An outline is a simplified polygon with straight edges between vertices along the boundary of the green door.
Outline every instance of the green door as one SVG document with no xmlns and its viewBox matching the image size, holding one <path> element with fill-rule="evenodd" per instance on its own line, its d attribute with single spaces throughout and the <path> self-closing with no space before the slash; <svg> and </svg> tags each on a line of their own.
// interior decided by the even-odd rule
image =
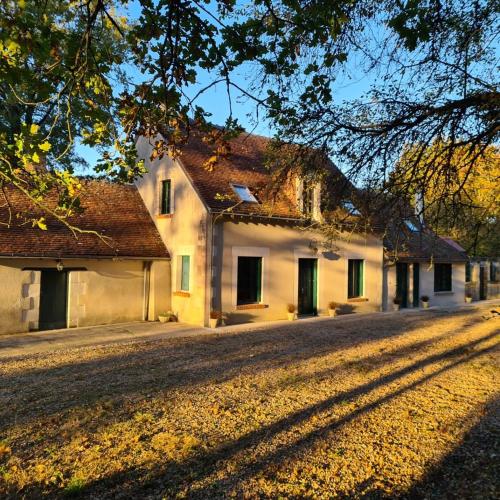
<svg viewBox="0 0 500 500">
<path fill-rule="evenodd" d="M 299 260 L 298 283 L 298 314 L 317 314 L 317 259 L 304 258 Z"/>
<path fill-rule="evenodd" d="M 396 263 L 396 296 L 400 298 L 401 302 L 400 307 L 404 308 L 408 306 L 408 263 Z"/>
<path fill-rule="evenodd" d="M 67 305 L 67 273 L 63 271 L 62 272 L 55 270 L 49 269 L 41 271 L 40 307 L 39 308 L 39 330 L 46 330 L 63 328 L 67 327 L 66 313 Z"/>
<path fill-rule="evenodd" d="M 419 299 L 420 293 L 419 289 L 420 275 L 420 267 L 419 263 L 414 263 L 413 266 L 413 306 L 415 307 L 419 307 Z"/>
</svg>

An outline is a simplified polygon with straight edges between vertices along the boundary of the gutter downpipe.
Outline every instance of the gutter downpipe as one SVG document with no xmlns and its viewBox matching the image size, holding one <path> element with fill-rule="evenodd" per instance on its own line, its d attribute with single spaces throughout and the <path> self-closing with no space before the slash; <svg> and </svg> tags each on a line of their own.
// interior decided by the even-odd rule
<svg viewBox="0 0 500 500">
<path fill-rule="evenodd" d="M 205 290 L 207 291 L 205 299 L 205 314 L 204 320 L 205 326 L 210 325 L 208 320 L 212 306 L 213 292 L 213 259 L 214 239 L 215 235 L 214 228 L 214 220 L 212 211 L 208 208 L 207 213 L 207 234 L 206 257 L 206 279 Z"/>
<path fill-rule="evenodd" d="M 151 280 L 150 276 L 151 272 L 151 267 L 152 261 L 143 261 L 143 273 L 144 279 L 143 286 L 144 284 L 143 293 L 143 308 L 142 321 L 149 321 L 149 306 L 150 302 Z"/>
</svg>

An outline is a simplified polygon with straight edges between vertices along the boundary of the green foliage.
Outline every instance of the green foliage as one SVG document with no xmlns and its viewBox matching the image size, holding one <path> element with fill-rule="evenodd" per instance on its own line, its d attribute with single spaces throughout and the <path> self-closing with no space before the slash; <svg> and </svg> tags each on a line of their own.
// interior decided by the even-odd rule
<svg viewBox="0 0 500 500">
<path fill-rule="evenodd" d="M 493 78 L 481 68 L 491 68 L 491 33 L 495 31 L 495 3 L 491 0 L 469 3 L 464 0 L 448 0 L 437 3 L 420 0 L 371 2 L 348 0 L 256 0 L 247 4 L 229 0 L 200 1 L 138 0 L 133 11 L 126 0 L 4 0 L 0 5 L 0 184 L 12 183 L 43 210 L 64 221 L 78 206 L 78 181 L 73 178 L 75 167 L 86 163 L 74 151 L 78 141 L 101 152 L 95 174 L 126 183 L 145 173 L 143 162 L 136 162 L 135 137 L 145 135 L 155 144 L 151 159 L 177 154 L 194 126 L 203 132 L 214 154 L 205 166 L 214 170 L 220 158 L 230 154 L 227 141 L 241 130 L 230 105 L 235 97 L 243 95 L 251 100 L 277 128 L 282 143 L 297 142 L 313 146 L 381 180 L 399 157 L 404 143 L 441 136 L 455 137 L 457 142 L 495 141 L 498 92 Z M 362 53 L 368 69 L 379 71 L 382 85 L 371 90 L 366 101 L 342 105 L 336 101 L 335 85 L 346 64 Z M 198 104 L 198 97 L 219 83 L 227 89 L 228 119 L 222 128 L 214 130 L 208 122 L 209 112 Z M 251 67 L 254 81 L 243 89 L 234 81 L 234 71 Z M 55 188 L 60 195 L 59 206 L 54 210 L 44 204 L 48 192 Z M 210 78 L 208 85 L 199 90 L 201 72 Z M 369 32 L 379 35 L 379 46 L 368 38 Z M 44 228 L 44 220 L 35 219 L 32 224 Z"/>
</svg>

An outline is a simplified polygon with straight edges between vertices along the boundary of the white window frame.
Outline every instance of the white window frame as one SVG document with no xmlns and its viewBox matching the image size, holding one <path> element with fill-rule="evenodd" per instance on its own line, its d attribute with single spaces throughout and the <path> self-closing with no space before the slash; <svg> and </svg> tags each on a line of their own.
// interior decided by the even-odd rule
<svg viewBox="0 0 500 500">
<path fill-rule="evenodd" d="M 262 259 L 261 268 L 261 297 L 260 304 L 266 304 L 268 285 L 267 260 L 270 254 L 270 251 L 268 247 L 232 246 L 232 273 L 231 296 L 231 304 L 235 309 L 237 306 L 237 289 L 238 267 L 238 257 L 259 257 Z"/>
<path fill-rule="evenodd" d="M 233 184 L 230 184 L 235 193 L 242 202 L 253 203 L 259 204 L 257 203 L 259 203 L 255 196 L 254 195 L 250 190 L 248 186 L 241 184 L 231 183 Z M 238 189 L 245 190 L 247 199 L 243 199 L 241 195 L 238 190 Z"/>
<path fill-rule="evenodd" d="M 322 219 L 320 202 L 321 200 L 321 183 L 317 182 L 313 188 L 313 209 L 311 215 L 312 219 L 320 221 Z M 297 206 L 300 212 L 300 213 L 304 215 L 304 202 L 303 198 L 304 184 L 304 179 L 298 178 L 296 180 L 296 196 Z"/>
</svg>

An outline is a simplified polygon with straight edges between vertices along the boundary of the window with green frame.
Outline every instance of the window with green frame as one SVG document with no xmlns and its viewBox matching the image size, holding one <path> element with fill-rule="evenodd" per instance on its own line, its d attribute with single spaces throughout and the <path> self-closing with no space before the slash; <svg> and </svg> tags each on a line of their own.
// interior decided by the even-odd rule
<svg viewBox="0 0 500 500">
<path fill-rule="evenodd" d="M 262 295 L 262 257 L 238 257 L 237 267 L 237 305 L 260 303 Z"/>
<path fill-rule="evenodd" d="M 497 280 L 497 263 L 493 261 L 491 261 L 490 264 L 490 281 L 492 282 L 496 282 Z"/>
<path fill-rule="evenodd" d="M 364 292 L 363 279 L 364 281 L 364 261 L 360 259 L 349 259 L 348 264 L 348 298 L 353 298 L 362 297 Z"/>
<path fill-rule="evenodd" d="M 171 181 L 172 180 L 169 179 L 161 181 L 161 189 L 160 210 L 160 214 L 171 214 Z"/>
<path fill-rule="evenodd" d="M 468 261 L 465 266 L 465 280 L 466 282 L 470 282 L 471 281 L 472 273 L 472 266 L 470 262 Z"/>
<path fill-rule="evenodd" d="M 452 291 L 452 265 L 448 263 L 438 263 L 434 265 L 434 291 L 439 292 Z"/>
<path fill-rule="evenodd" d="M 180 289 L 182 291 L 189 291 L 190 287 L 189 288 L 190 276 L 190 256 L 188 255 L 181 256 Z"/>
</svg>

